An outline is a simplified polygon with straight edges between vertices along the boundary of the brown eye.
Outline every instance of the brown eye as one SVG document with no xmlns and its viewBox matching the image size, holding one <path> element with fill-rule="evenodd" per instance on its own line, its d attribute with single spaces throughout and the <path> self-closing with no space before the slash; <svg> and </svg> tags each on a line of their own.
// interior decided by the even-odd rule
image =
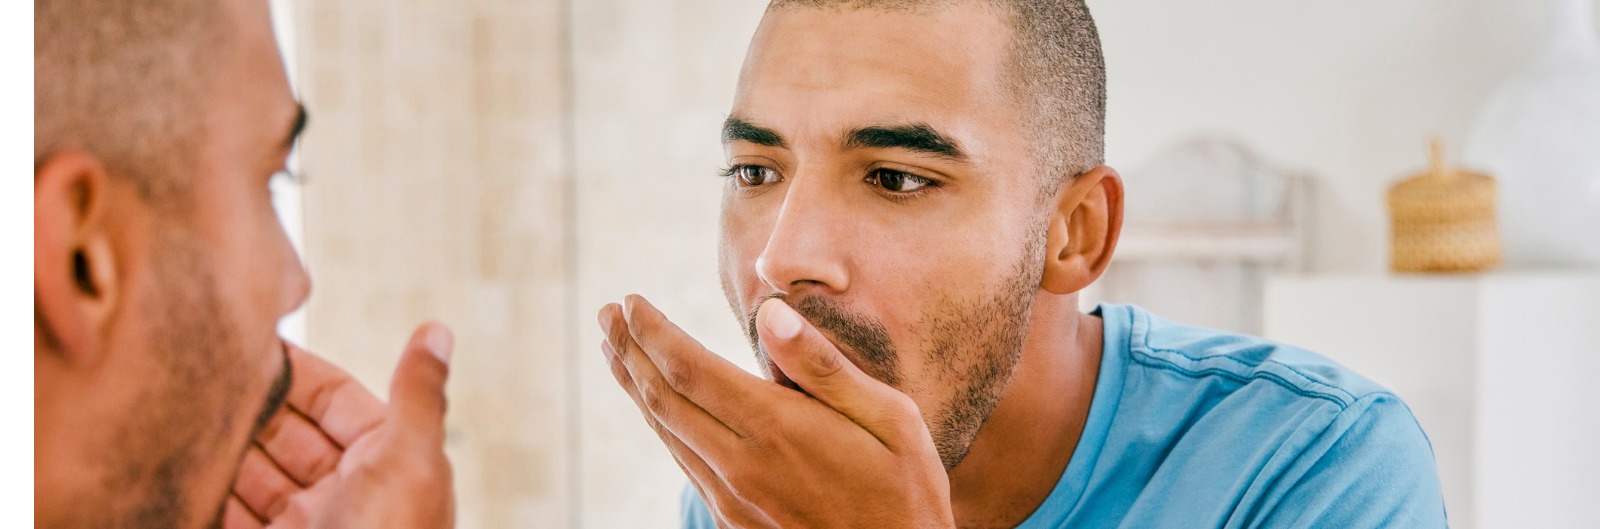
<svg viewBox="0 0 1600 529">
<path fill-rule="evenodd" d="M 866 180 L 869 184 L 877 186 L 891 192 L 900 193 L 910 193 L 932 185 L 931 180 L 903 172 L 889 169 L 876 169 L 868 174 Z"/>
<path fill-rule="evenodd" d="M 755 187 L 777 182 L 779 180 L 775 172 L 771 169 L 766 167 L 753 165 L 739 165 L 729 169 L 728 175 L 736 179 L 738 185 L 748 187 Z"/>
</svg>

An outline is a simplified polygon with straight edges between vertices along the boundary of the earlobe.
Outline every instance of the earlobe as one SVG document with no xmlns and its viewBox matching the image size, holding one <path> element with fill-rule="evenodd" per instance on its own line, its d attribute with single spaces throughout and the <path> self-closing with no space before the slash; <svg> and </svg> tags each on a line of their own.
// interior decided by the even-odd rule
<svg viewBox="0 0 1600 529">
<path fill-rule="evenodd" d="M 1084 289 L 1101 275 L 1109 263 L 1119 237 L 1122 220 L 1122 186 L 1119 175 L 1111 167 L 1099 166 L 1062 183 L 1048 224 L 1046 260 L 1040 286 L 1053 294 L 1071 294 Z"/>
<path fill-rule="evenodd" d="M 105 223 L 109 179 L 106 170 L 94 157 L 81 152 L 66 152 L 51 155 L 36 166 L 34 218 L 34 277 L 36 331 L 42 337 L 37 343 L 48 344 L 54 353 L 73 363 L 96 362 L 100 356 L 99 338 L 113 311 L 117 292 L 114 254 Z"/>
</svg>

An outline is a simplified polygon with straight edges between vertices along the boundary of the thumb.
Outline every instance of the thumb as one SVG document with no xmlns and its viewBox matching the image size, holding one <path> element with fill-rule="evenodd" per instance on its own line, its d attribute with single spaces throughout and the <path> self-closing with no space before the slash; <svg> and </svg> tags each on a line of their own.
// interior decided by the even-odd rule
<svg viewBox="0 0 1600 529">
<path fill-rule="evenodd" d="M 396 430 L 403 436 L 442 444 L 444 435 L 444 416 L 447 406 L 445 387 L 449 371 L 449 361 L 453 352 L 454 338 L 448 328 L 436 321 L 421 325 L 411 337 L 395 371 L 390 390 L 390 401 Z"/>
<path fill-rule="evenodd" d="M 902 440 L 927 437 L 925 424 L 915 403 L 904 393 L 868 375 L 846 357 L 811 324 L 784 302 L 775 298 L 764 302 L 758 312 L 758 334 L 768 355 L 782 372 L 808 393 L 861 426 L 892 449 L 898 448 Z"/>
</svg>

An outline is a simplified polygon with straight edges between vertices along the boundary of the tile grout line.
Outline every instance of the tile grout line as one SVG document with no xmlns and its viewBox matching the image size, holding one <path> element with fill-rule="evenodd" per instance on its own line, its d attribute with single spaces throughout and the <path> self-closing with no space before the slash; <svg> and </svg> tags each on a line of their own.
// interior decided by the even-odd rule
<svg viewBox="0 0 1600 529">
<path fill-rule="evenodd" d="M 582 431 L 582 371 L 580 361 L 579 327 L 581 308 L 578 294 L 579 276 L 578 205 L 575 106 L 575 62 L 573 40 L 573 0 L 558 0 L 560 4 L 560 59 L 562 124 L 563 188 L 564 219 L 563 238 L 563 256 L 565 287 L 566 352 L 567 428 L 566 473 L 568 524 L 573 529 L 583 528 Z"/>
</svg>

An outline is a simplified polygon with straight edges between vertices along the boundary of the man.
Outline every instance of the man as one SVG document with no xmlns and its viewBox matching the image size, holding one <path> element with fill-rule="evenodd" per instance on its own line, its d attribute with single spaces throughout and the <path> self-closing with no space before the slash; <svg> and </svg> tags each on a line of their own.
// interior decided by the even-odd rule
<svg viewBox="0 0 1600 529">
<path fill-rule="evenodd" d="M 602 350 L 615 375 L 691 480 L 685 499 L 685 526 L 764 527 L 1441 527 L 1446 518 L 1429 443 L 1407 408 L 1393 394 L 1313 353 L 1261 340 L 1175 324 L 1129 306 L 1103 305 L 1088 315 L 1077 311 L 1077 293 L 1099 276 L 1111 258 L 1122 219 L 1122 184 L 1103 162 L 1104 70 L 1096 29 L 1082 0 L 777 0 L 770 6 L 751 44 L 723 136 L 729 166 L 723 204 L 720 268 L 725 292 L 773 383 L 753 377 L 703 348 L 637 295 L 601 309 Z"/>
<path fill-rule="evenodd" d="M 35 0 L 35 514 L 38 527 L 134 528 L 259 527 L 449 527 L 453 517 L 449 465 L 442 451 L 445 378 L 453 339 L 437 323 L 419 327 L 399 362 L 387 406 L 338 369 L 278 339 L 276 322 L 305 299 L 310 284 L 270 205 L 269 179 L 281 172 L 306 115 L 291 96 L 264 0 Z"/>
</svg>

